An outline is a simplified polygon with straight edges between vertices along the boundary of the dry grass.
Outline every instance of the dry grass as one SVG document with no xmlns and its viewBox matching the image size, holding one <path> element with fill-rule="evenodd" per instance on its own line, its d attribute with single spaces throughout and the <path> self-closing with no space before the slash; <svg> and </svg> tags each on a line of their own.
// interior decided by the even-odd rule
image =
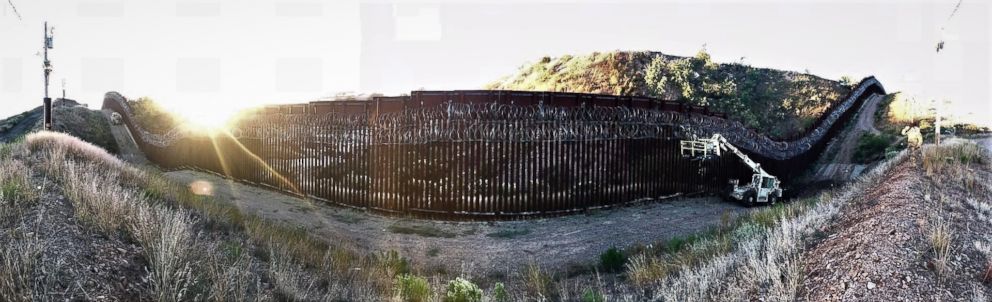
<svg viewBox="0 0 992 302">
<path fill-rule="evenodd" d="M 36 237 L 30 237 L 8 244 L 0 254 L 0 301 L 33 301 L 45 298 L 46 293 L 43 285 L 35 283 L 34 276 L 38 275 L 38 261 L 45 247 L 45 243 Z"/>
<path fill-rule="evenodd" d="M 310 236 L 305 230 L 274 223 L 252 215 L 245 215 L 232 205 L 192 194 L 186 187 L 168 180 L 153 171 L 138 169 L 127 165 L 101 149 L 64 134 L 42 132 L 28 135 L 24 146 L 40 156 L 42 170 L 56 179 L 75 208 L 77 217 L 95 229 L 111 235 L 120 235 L 138 242 L 150 264 L 148 277 L 152 285 L 152 295 L 157 301 L 215 300 L 239 301 L 276 299 L 285 300 L 376 300 L 391 296 L 398 254 L 388 257 L 369 256 L 363 257 Z M 270 285 L 263 284 L 261 275 L 268 276 Z"/>
<path fill-rule="evenodd" d="M 921 149 L 922 166 L 927 176 L 933 183 L 924 199 L 933 207 L 940 210 L 929 217 L 924 236 L 929 246 L 931 254 L 930 265 L 940 280 L 949 275 L 950 263 L 954 249 L 955 234 L 951 219 L 961 215 L 952 211 L 944 214 L 944 209 L 958 205 L 971 210 L 969 214 L 974 216 L 981 222 L 992 224 L 992 208 L 987 201 L 989 197 L 988 179 L 983 179 L 981 165 L 989 164 L 988 155 L 981 146 L 973 142 L 953 139 L 940 146 L 926 146 Z M 984 282 L 992 282 L 992 252 L 985 241 L 975 241 L 975 248 L 986 257 L 981 265 L 983 269 L 980 278 Z M 958 196 L 951 193 L 959 187 L 962 193 Z M 953 201 L 944 194 L 953 194 Z"/>
<path fill-rule="evenodd" d="M 30 171 L 20 160 L 3 160 L 0 164 L 0 225 L 5 225 L 11 222 L 13 218 L 20 217 L 28 207 L 37 202 L 38 194 L 36 190 L 30 186 Z"/>
<path fill-rule="evenodd" d="M 193 221 L 189 214 L 180 209 L 171 209 L 154 203 L 133 187 L 125 184 L 129 178 L 140 173 L 101 149 L 69 136 L 47 132 L 29 134 L 26 139 L 27 147 L 44 155 L 44 166 L 48 173 L 60 181 L 66 196 L 73 204 L 76 215 L 80 220 L 107 234 L 121 234 L 134 240 L 143 248 L 143 252 L 150 264 L 150 278 L 154 298 L 159 301 L 180 301 L 195 298 L 198 293 L 192 293 L 191 289 L 199 277 L 194 272 L 193 248 L 194 244 Z"/>
<path fill-rule="evenodd" d="M 157 301 L 184 301 L 198 297 L 191 290 L 199 277 L 194 271 L 193 247 L 195 243 L 192 228 L 194 223 L 185 211 L 168 209 L 161 206 L 149 205 L 139 206 L 134 220 L 130 225 L 130 231 L 144 249 L 144 253 L 150 262 L 151 268 L 150 274 L 153 293 Z"/>
<path fill-rule="evenodd" d="M 35 276 L 39 275 L 40 266 L 38 262 L 42 252 L 45 248 L 46 242 L 33 233 L 23 230 L 18 226 L 5 234 L 0 234 L 0 237 L 7 237 L 3 247 L 0 251 L 0 301 L 32 301 L 45 298 L 45 284 L 35 282 Z M 39 193 L 31 184 L 31 171 L 21 160 L 13 158 L 22 156 L 27 151 L 18 145 L 2 144 L 0 148 L 0 227 L 12 226 L 33 206 L 38 203 Z"/>
<path fill-rule="evenodd" d="M 933 267 L 938 276 L 943 276 L 948 268 L 948 265 L 952 251 L 952 244 L 954 236 L 950 227 L 950 223 L 938 214 L 936 217 L 931 218 L 928 229 L 927 239 L 931 249 Z"/>
<path fill-rule="evenodd" d="M 276 287 L 276 295 L 284 300 L 299 301 L 305 301 L 314 300 L 319 296 L 316 279 L 306 272 L 301 263 L 293 258 L 292 246 L 282 246 L 280 247 L 270 246 L 270 267 L 269 274 Z"/>
<path fill-rule="evenodd" d="M 937 179 L 943 180 L 947 177 L 960 177 L 960 172 L 961 164 L 984 163 L 983 151 L 982 147 L 972 142 L 950 140 L 941 146 L 928 145 L 922 148 L 921 152 L 923 160 L 922 164 L 927 176 Z"/>
<path fill-rule="evenodd" d="M 237 244 L 213 243 L 206 253 L 205 270 L 205 275 L 210 286 L 208 300 L 215 301 L 260 301 L 268 298 L 260 292 L 261 284 L 261 278 L 254 273 L 258 264 L 256 260 L 244 251 L 244 245 Z"/>
<path fill-rule="evenodd" d="M 641 287 L 649 286 L 667 276 L 669 272 L 668 266 L 657 257 L 648 257 L 644 252 L 631 257 L 626 266 L 626 272 L 627 276 L 634 286 Z"/>
<path fill-rule="evenodd" d="M 677 301 L 746 300 L 756 292 L 761 292 L 765 300 L 778 301 L 794 299 L 803 277 L 801 253 L 806 243 L 814 239 L 816 231 L 830 222 L 846 204 L 868 187 L 874 185 L 888 169 L 906 159 L 905 152 L 864 175 L 859 180 L 832 193 L 822 194 L 819 198 L 763 209 L 741 218 L 736 222 L 713 231 L 673 252 L 669 251 L 661 255 L 649 255 L 628 265 L 627 276 L 637 284 L 654 284 L 652 300 Z M 660 280 L 650 280 L 649 276 L 661 276 Z M 653 260 L 664 264 L 652 264 Z"/>
<path fill-rule="evenodd" d="M 541 300 L 547 299 L 552 296 L 551 289 L 553 288 L 552 277 L 539 266 L 535 263 L 531 263 L 524 269 L 523 274 L 524 283 L 528 294 Z"/>
</svg>

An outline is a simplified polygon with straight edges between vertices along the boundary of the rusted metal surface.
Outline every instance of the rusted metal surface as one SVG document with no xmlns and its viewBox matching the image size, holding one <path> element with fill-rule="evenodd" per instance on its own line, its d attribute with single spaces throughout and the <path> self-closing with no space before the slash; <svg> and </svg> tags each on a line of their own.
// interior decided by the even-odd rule
<svg viewBox="0 0 992 302">
<path fill-rule="evenodd" d="M 104 108 L 120 113 L 148 158 L 165 169 L 194 168 L 216 172 L 231 178 L 347 206 L 395 214 L 444 219 L 502 219 L 563 214 L 663 196 L 718 191 L 731 178 L 747 178 L 751 172 L 735 158 L 727 157 L 705 162 L 680 158 L 678 140 L 719 133 L 786 181 L 811 163 L 827 142 L 870 94 L 885 92 L 874 78 L 869 76 L 801 138 L 777 142 L 703 107 L 649 98 L 567 93 L 504 91 L 415 91 L 408 97 L 378 97 L 368 101 L 315 102 L 307 104 L 269 106 L 242 119 L 228 134 L 203 135 L 177 129 L 161 135 L 147 132 L 136 124 L 123 96 L 113 92 L 106 94 Z"/>
</svg>

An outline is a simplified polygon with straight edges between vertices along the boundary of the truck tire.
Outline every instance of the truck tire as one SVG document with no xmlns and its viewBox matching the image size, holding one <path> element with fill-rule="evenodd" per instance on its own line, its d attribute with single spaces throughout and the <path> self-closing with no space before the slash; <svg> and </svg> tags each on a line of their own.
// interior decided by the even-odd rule
<svg viewBox="0 0 992 302">
<path fill-rule="evenodd" d="M 733 189 L 733 185 L 726 185 L 723 190 L 721 196 L 725 201 L 732 202 L 736 202 L 736 201 L 732 196 Z"/>
<path fill-rule="evenodd" d="M 745 194 L 745 200 L 746 204 L 748 207 L 752 207 L 756 205 L 757 203 L 756 194 L 754 191 L 750 191 Z"/>
</svg>

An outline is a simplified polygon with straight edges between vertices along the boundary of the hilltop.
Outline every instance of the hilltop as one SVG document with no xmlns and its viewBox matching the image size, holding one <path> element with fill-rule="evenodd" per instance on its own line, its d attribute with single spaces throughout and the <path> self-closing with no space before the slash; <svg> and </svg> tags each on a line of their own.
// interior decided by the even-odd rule
<svg viewBox="0 0 992 302">
<path fill-rule="evenodd" d="M 100 111 L 92 110 L 74 100 L 60 98 L 53 101 L 53 131 L 67 133 L 98 146 L 113 154 L 118 153 L 118 147 L 113 136 L 111 135 L 109 123 Z M 0 142 L 12 142 L 20 139 L 31 132 L 43 129 L 43 107 L 39 106 L 22 113 L 0 120 Z"/>
<path fill-rule="evenodd" d="M 672 100 L 684 100 L 697 105 L 708 105 L 719 111 L 726 112 L 733 118 L 774 137 L 783 138 L 798 134 L 808 127 L 835 102 L 846 95 L 851 90 L 852 81 L 846 78 L 839 81 L 828 80 L 811 74 L 754 67 L 740 63 L 715 63 L 707 52 L 701 51 L 693 57 L 674 56 L 652 51 L 614 51 L 577 56 L 544 57 L 536 62 L 523 65 L 516 73 L 486 85 L 487 89 L 558 91 L 623 95 L 649 96 Z"/>
</svg>

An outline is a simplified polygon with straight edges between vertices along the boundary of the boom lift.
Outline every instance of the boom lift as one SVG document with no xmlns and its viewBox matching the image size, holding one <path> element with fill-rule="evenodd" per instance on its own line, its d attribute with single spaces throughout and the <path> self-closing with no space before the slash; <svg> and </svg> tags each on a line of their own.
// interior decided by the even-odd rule
<svg viewBox="0 0 992 302">
<path fill-rule="evenodd" d="M 706 159 L 721 156 L 723 152 L 729 151 L 739 158 L 754 171 L 750 183 L 741 186 L 738 179 L 731 179 L 725 196 L 735 200 L 744 202 L 749 205 L 753 205 L 757 203 L 766 203 L 773 204 L 782 198 L 782 191 L 779 180 L 774 176 L 769 174 L 756 163 L 729 142 L 721 134 L 715 134 L 710 138 L 705 138 L 690 140 L 682 140 L 680 148 L 683 157 Z"/>
</svg>

